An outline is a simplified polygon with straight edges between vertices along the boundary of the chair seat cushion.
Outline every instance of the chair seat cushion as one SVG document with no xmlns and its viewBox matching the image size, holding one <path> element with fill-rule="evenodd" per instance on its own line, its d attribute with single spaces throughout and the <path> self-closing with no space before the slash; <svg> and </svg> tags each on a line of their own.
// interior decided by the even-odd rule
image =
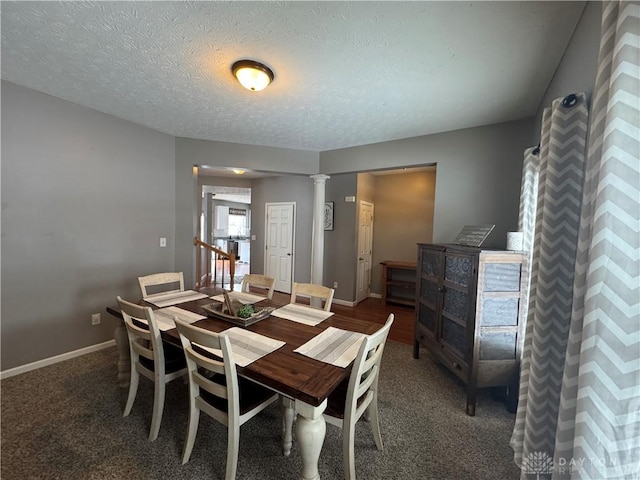
<svg viewBox="0 0 640 480">
<path fill-rule="evenodd" d="M 163 342 L 164 353 L 165 357 L 165 373 L 171 373 L 186 368 L 186 362 L 184 352 L 181 348 L 169 343 Z M 154 371 L 154 361 L 141 356 L 140 357 L 140 363 L 148 369 Z"/>
<path fill-rule="evenodd" d="M 259 405 L 276 393 L 256 383 L 238 376 L 239 390 L 239 402 L 241 415 L 251 410 Z M 200 393 L 201 398 L 215 408 L 228 413 L 228 407 L 227 400 L 213 395 L 201 388 Z M 224 376 L 217 374 L 212 377 L 211 380 L 222 385 L 226 384 Z"/>
<path fill-rule="evenodd" d="M 325 410 L 324 414 L 336 418 L 343 419 L 349 380 L 347 377 L 332 393 L 328 398 L 327 403 L 327 407 Z"/>
<path fill-rule="evenodd" d="M 335 418 L 344 419 L 344 414 L 350 377 L 347 377 L 332 393 L 328 398 L 327 403 L 327 407 L 324 414 Z M 363 395 L 356 401 L 356 408 L 360 406 L 367 395 Z"/>
</svg>

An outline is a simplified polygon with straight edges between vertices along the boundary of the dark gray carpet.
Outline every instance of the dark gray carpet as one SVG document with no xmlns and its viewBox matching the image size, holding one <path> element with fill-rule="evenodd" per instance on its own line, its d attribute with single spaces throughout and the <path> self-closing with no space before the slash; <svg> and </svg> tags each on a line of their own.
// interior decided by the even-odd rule
<svg viewBox="0 0 640 480">
<path fill-rule="evenodd" d="M 131 416 L 121 417 L 127 391 L 116 385 L 116 350 L 112 348 L 3 380 L 1 384 L 1 476 L 3 480 L 26 479 L 224 479 L 226 453 L 226 429 L 203 414 L 190 462 L 183 466 L 180 461 L 187 420 L 187 385 L 179 380 L 168 385 L 166 406 L 158 440 L 152 443 L 147 441 L 152 405 L 152 384 L 143 378 Z M 420 360 L 413 360 L 411 346 L 388 341 L 382 364 L 379 407 L 385 451 L 377 452 L 368 424 L 361 420 L 356 436 L 356 472 L 359 480 L 392 479 L 510 480 L 519 478 L 519 472 L 513 461 L 509 442 L 514 420 L 502 403 L 492 400 L 488 391 L 480 390 L 476 417 L 465 416 L 463 384 L 436 363 L 423 351 Z M 290 458 L 281 455 L 281 426 L 279 409 L 274 405 L 242 427 L 237 479 L 299 479 L 301 463 L 295 442 Z M 327 434 L 319 461 L 319 470 L 322 480 L 343 478 L 341 431 L 327 424 Z"/>
</svg>

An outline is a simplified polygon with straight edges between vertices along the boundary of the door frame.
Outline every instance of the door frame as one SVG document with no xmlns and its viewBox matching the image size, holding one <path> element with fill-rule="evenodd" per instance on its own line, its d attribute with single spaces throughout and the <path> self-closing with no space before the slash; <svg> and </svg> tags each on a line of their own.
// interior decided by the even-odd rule
<svg viewBox="0 0 640 480">
<path fill-rule="evenodd" d="M 283 292 L 286 293 L 290 293 L 294 279 L 296 253 L 295 232 L 297 220 L 297 206 L 295 201 L 289 202 L 266 202 L 264 212 L 264 240 L 263 251 L 266 252 L 268 241 L 268 236 L 269 234 L 267 214 L 270 206 L 287 205 L 291 205 L 293 210 L 291 234 L 291 243 L 292 247 L 291 258 L 291 267 L 289 288 L 289 292 Z M 267 274 L 268 256 L 264 254 L 264 258 L 263 271 L 265 275 Z"/>
</svg>

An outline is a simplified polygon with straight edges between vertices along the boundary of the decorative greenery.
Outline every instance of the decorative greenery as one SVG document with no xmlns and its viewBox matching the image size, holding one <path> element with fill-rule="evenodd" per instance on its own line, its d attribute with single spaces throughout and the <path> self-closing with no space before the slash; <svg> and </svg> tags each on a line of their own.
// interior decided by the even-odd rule
<svg viewBox="0 0 640 480">
<path fill-rule="evenodd" d="M 254 308 L 252 305 L 248 304 L 249 305 L 245 305 L 237 311 L 237 316 L 241 318 L 248 318 L 252 316 L 255 312 Z"/>
</svg>

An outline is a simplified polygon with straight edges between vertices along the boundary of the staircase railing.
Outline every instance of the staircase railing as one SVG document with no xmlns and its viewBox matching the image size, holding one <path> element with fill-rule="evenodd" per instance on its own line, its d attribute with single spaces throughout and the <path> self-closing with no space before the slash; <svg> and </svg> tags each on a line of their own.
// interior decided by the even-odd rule
<svg viewBox="0 0 640 480">
<path fill-rule="evenodd" d="M 196 263 L 196 289 L 212 285 L 217 285 L 218 273 L 218 261 L 221 261 L 221 288 L 225 288 L 225 262 L 228 262 L 229 280 L 230 290 L 234 289 L 234 276 L 235 272 L 236 256 L 234 251 L 226 252 L 209 244 L 203 242 L 195 236 L 193 242 L 195 247 Z M 212 270 L 212 263 L 213 265 L 213 273 Z"/>
</svg>

